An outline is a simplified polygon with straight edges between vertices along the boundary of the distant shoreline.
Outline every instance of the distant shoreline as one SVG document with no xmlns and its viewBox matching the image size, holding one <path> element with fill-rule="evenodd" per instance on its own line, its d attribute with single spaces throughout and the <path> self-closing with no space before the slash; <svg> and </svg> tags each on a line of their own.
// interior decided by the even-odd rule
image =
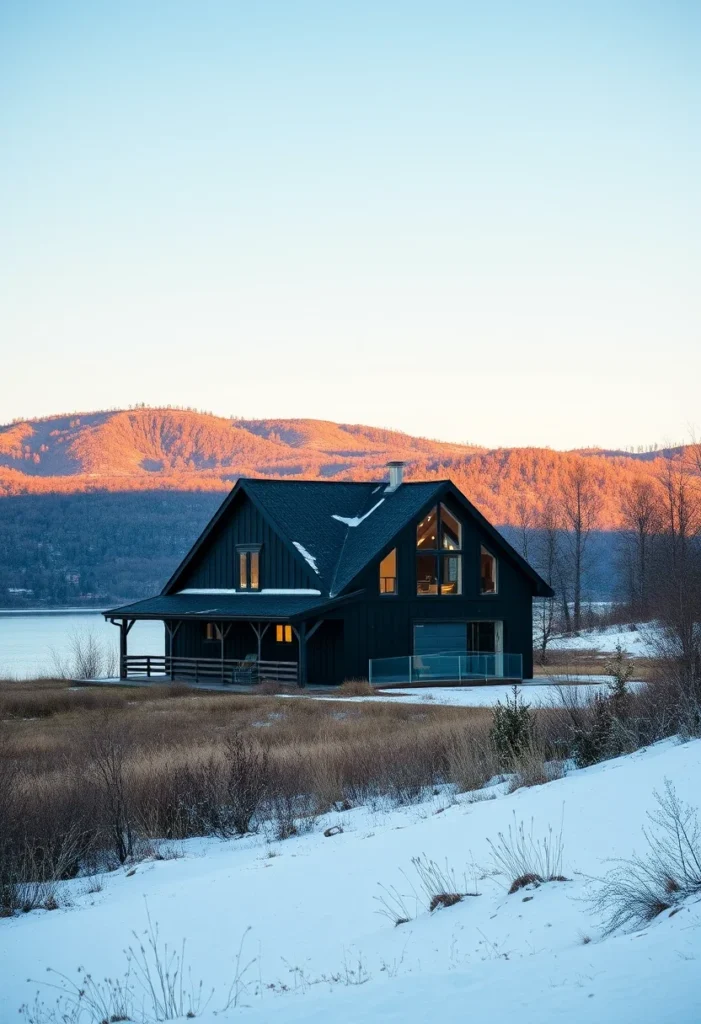
<svg viewBox="0 0 701 1024">
<path fill-rule="evenodd" d="M 100 608 L 71 608 L 70 607 L 49 609 L 45 608 L 0 609 L 0 616 L 43 615 L 51 615 L 102 614 L 104 609 Z"/>
</svg>

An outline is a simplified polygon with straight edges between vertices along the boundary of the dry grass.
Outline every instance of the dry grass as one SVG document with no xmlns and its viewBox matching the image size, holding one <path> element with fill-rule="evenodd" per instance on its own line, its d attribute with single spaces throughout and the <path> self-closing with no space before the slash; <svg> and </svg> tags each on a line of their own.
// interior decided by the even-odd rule
<svg viewBox="0 0 701 1024">
<path fill-rule="evenodd" d="M 556 675 L 563 677 L 563 681 L 567 686 L 567 677 L 607 675 L 607 665 L 611 657 L 610 652 L 602 652 L 593 648 L 586 650 L 561 649 L 547 651 L 547 664 L 543 666 L 537 663 L 537 657 L 534 666 L 534 678 Z M 659 659 L 636 656 L 634 660 L 635 666 L 635 679 L 646 681 L 654 677 L 659 670 L 661 663 Z"/>
<path fill-rule="evenodd" d="M 348 679 L 343 682 L 341 686 L 337 689 L 338 694 L 345 697 L 350 696 L 376 696 L 377 692 L 367 679 Z"/>
<path fill-rule="evenodd" d="M 349 807 L 381 795 L 400 805 L 420 799 L 430 787 L 454 781 L 462 790 L 480 785 L 494 772 L 484 749 L 479 769 L 467 767 L 474 739 L 481 750 L 490 720 L 490 709 L 429 707 L 384 701 L 350 703 L 260 694 L 235 695 L 156 687 L 71 687 L 63 681 L 0 683 L 0 807 L 0 860 L 14 866 L 9 882 L 27 874 L 24 866 L 41 850 L 41 881 L 46 883 L 87 870 L 107 870 L 130 856 L 147 840 L 234 833 L 262 827 L 277 839 L 308 829 L 317 815 L 335 807 Z M 232 819 L 242 778 L 246 780 L 251 801 Z M 60 837 L 68 833 L 74 838 L 68 851 Z M 252 784 L 263 773 L 265 785 Z"/>
</svg>

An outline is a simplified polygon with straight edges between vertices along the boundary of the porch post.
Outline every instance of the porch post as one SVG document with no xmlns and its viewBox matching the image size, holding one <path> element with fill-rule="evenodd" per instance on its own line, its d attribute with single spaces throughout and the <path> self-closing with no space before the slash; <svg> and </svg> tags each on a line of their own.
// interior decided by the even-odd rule
<svg viewBox="0 0 701 1024">
<path fill-rule="evenodd" d="M 174 626 L 172 621 L 165 621 L 165 625 L 168 636 L 168 646 L 166 662 L 166 671 L 172 682 L 175 676 L 173 657 L 174 638 L 181 624 L 179 620 Z"/>
<path fill-rule="evenodd" d="M 307 640 L 306 622 L 301 622 L 297 630 L 299 651 L 298 678 L 298 686 L 303 689 L 307 684 L 307 650 L 306 646 Z"/>
<path fill-rule="evenodd" d="M 120 680 L 126 680 L 127 676 L 127 640 L 128 634 L 136 620 L 130 620 L 123 618 L 119 620 L 120 635 L 119 642 L 119 676 Z M 115 625 L 117 620 L 111 619 L 110 621 Z"/>
<path fill-rule="evenodd" d="M 218 625 L 221 641 L 221 658 L 220 675 L 222 684 L 226 683 L 225 674 L 225 640 L 231 628 L 231 623 L 225 628 L 224 622 L 220 622 Z"/>
<path fill-rule="evenodd" d="M 126 680 L 127 676 L 127 665 L 126 661 L 127 653 L 127 646 L 128 628 L 126 619 L 120 619 L 120 645 L 119 668 L 119 676 L 120 680 Z"/>
<path fill-rule="evenodd" d="M 250 622 L 249 623 L 257 638 L 257 660 L 260 664 L 262 649 L 262 639 L 271 624 L 269 622 L 263 627 L 261 622 L 256 623 Z"/>
</svg>

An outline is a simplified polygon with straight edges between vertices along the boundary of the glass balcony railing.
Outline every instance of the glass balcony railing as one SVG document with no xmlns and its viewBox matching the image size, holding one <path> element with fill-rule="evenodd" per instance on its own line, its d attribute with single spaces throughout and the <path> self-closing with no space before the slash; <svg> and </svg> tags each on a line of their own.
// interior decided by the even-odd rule
<svg viewBox="0 0 701 1024">
<path fill-rule="evenodd" d="M 410 684 L 436 682 L 466 683 L 472 681 L 511 679 L 521 680 L 523 676 L 522 654 L 478 652 L 471 652 L 462 654 L 447 652 L 433 654 L 373 659 L 369 660 L 369 680 L 372 685 L 378 686 L 403 683 Z"/>
</svg>

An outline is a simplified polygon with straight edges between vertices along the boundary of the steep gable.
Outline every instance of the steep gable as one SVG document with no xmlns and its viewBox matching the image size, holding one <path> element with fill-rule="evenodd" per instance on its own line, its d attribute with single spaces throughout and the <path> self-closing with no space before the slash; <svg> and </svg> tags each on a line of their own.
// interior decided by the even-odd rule
<svg viewBox="0 0 701 1024">
<path fill-rule="evenodd" d="M 346 592 L 359 575 L 402 530 L 445 494 L 450 493 L 502 554 L 507 556 L 530 580 L 534 593 L 545 597 L 551 591 L 538 574 L 450 481 L 406 482 L 390 493 L 383 482 L 342 482 L 248 479 L 239 481 L 217 512 L 191 551 L 163 590 L 163 594 L 171 594 L 186 586 L 192 586 L 193 567 L 203 563 L 207 551 L 212 559 L 220 558 L 233 567 L 235 562 L 235 536 L 230 536 L 238 502 L 247 500 L 265 525 L 255 536 L 249 532 L 244 541 L 262 540 L 262 531 L 267 529 L 269 546 L 273 536 L 284 553 L 276 552 L 275 559 L 291 563 L 283 572 L 283 578 L 293 580 L 296 587 L 314 587 L 325 597 L 334 598 Z"/>
</svg>

